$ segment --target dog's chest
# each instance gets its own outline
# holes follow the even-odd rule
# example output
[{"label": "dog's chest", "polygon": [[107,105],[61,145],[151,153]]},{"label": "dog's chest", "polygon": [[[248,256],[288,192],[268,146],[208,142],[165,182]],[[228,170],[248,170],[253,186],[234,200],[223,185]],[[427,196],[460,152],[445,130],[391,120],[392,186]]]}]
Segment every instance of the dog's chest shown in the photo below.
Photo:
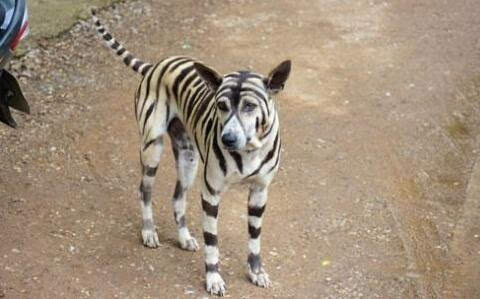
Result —
[{"label": "dog's chest", "polygon": [[229,171],[227,172],[226,181],[229,184],[235,184],[247,182],[251,178],[251,174],[255,172],[261,165],[263,158],[263,152],[258,150],[255,154],[251,153],[243,153],[241,156],[241,162],[239,162],[238,155],[236,160],[230,155],[229,159],[227,159],[227,164]]}]

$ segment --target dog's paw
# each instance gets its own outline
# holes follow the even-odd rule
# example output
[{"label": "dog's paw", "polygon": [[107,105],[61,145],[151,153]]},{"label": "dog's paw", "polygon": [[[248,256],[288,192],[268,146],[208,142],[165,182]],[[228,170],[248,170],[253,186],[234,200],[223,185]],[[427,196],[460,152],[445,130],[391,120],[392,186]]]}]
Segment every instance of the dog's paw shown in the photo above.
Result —
[{"label": "dog's paw", "polygon": [[206,278],[206,291],[212,295],[225,296],[226,286],[224,281],[218,272],[214,272],[212,273],[207,273]]},{"label": "dog's paw", "polygon": [[143,244],[148,247],[152,248],[156,248],[161,245],[160,244],[157,233],[155,230],[156,229],[142,229],[142,234]]},{"label": "dog's paw", "polygon": [[199,250],[199,246],[195,238],[191,237],[190,238],[190,239],[179,240],[180,246],[183,249],[189,251],[197,251]]},{"label": "dog's paw", "polygon": [[264,288],[268,288],[272,286],[272,282],[270,281],[269,276],[264,270],[263,268],[260,268],[260,270],[255,272],[250,269],[250,266],[249,268],[248,275],[252,283],[260,287]]}]

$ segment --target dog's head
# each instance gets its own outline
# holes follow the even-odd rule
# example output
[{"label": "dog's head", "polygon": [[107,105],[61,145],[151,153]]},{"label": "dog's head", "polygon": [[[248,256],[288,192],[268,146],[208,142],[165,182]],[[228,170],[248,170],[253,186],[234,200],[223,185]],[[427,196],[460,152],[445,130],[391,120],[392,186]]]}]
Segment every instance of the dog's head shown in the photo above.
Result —
[{"label": "dog's head", "polygon": [[195,63],[194,67],[206,84],[215,94],[214,98],[216,107],[216,113],[219,124],[221,143],[225,149],[234,151],[253,150],[261,147],[261,137],[265,135],[274,124],[276,111],[273,96],[283,89],[290,72],[291,66],[290,60],[286,60],[273,69],[267,77],[247,71],[243,71],[230,73],[224,76],[220,76],[216,71],[200,63]]}]

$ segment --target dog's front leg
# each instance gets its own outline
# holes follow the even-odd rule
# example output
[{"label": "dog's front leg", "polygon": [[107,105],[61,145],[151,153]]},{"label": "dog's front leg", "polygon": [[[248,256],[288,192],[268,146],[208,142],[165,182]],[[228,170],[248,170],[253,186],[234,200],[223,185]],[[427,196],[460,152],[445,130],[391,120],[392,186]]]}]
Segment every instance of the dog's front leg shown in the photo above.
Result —
[{"label": "dog's front leg", "polygon": [[218,192],[212,192],[211,188],[207,187],[207,182],[205,181],[203,190],[202,191],[203,225],[203,233],[205,245],[205,257],[206,279],[206,290],[211,294],[222,296],[225,294],[226,286],[224,281],[219,273],[219,254],[217,232],[217,220],[220,197]]},{"label": "dog's front leg", "polygon": [[260,237],[263,215],[266,207],[268,186],[263,184],[255,183],[251,186],[250,191],[248,205],[248,221],[249,241],[248,245],[249,253],[247,263],[248,271],[248,275],[250,279],[255,285],[266,288],[271,287],[271,282],[268,275],[263,268],[260,253],[261,248]]}]

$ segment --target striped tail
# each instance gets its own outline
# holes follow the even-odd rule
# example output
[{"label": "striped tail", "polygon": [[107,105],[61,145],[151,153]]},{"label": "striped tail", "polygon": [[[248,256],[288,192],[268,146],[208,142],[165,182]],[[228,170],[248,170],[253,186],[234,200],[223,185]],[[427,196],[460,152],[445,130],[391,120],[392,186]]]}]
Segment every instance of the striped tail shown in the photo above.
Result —
[{"label": "striped tail", "polygon": [[135,72],[140,73],[144,76],[153,65],[150,63],[144,62],[137,58],[136,58],[111,35],[100,22],[96,15],[96,10],[92,8],[91,10],[92,18],[98,32],[103,38],[106,42],[106,43],[118,56],[122,57],[124,63],[128,66],[132,68]]}]

